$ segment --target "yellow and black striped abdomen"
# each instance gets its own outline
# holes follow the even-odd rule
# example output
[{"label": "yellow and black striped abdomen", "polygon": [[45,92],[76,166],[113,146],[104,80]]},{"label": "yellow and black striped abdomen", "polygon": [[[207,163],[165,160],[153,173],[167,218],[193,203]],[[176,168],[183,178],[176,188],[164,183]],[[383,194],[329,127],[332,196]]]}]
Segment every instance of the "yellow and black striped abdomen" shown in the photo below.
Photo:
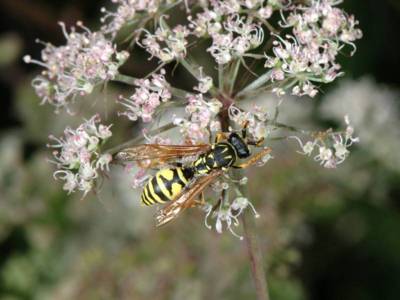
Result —
[{"label": "yellow and black striped abdomen", "polygon": [[148,182],[144,188],[142,193],[141,200],[145,205],[151,205],[157,203],[164,203],[176,199],[178,195],[180,195],[183,190],[193,177],[193,171],[188,168],[179,168],[163,169],[158,171]]}]

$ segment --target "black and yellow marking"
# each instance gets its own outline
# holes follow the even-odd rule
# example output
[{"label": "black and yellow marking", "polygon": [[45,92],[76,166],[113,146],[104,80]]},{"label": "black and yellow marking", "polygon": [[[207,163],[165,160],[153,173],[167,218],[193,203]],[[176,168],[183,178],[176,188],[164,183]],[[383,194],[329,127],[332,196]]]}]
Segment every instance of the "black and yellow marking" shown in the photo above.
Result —
[{"label": "black and yellow marking", "polygon": [[206,176],[217,169],[226,170],[231,167],[241,168],[253,163],[259,157],[256,157],[247,163],[236,166],[234,164],[238,158],[245,158],[250,156],[250,152],[245,141],[235,133],[231,133],[226,141],[220,142],[221,138],[226,137],[225,133],[220,135],[215,144],[211,145],[211,149],[207,152],[200,155],[190,166],[160,169],[148,182],[143,191],[141,198],[142,203],[146,205],[152,205],[156,203],[163,203],[177,199],[185,190],[190,183],[194,181],[196,177]]},{"label": "black and yellow marking", "polygon": [[143,191],[141,199],[143,204],[147,205],[151,205],[157,203],[164,203],[176,199],[177,196],[180,195],[183,190],[190,181],[193,175],[193,171],[189,169],[175,168],[169,169],[163,169],[157,172],[148,182]]}]

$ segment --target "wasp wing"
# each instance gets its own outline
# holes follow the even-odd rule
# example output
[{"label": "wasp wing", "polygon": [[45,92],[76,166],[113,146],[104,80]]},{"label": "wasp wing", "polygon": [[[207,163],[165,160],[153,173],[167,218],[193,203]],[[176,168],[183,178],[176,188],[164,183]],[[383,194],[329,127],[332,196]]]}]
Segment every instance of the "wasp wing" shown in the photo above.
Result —
[{"label": "wasp wing", "polygon": [[206,152],[212,147],[208,144],[188,145],[172,145],[150,144],[143,144],[128,148],[121,151],[116,155],[115,159],[122,161],[136,161],[140,163],[143,162],[148,161],[147,165],[152,167],[164,164],[172,161],[179,158],[198,155],[202,153]]},{"label": "wasp wing", "polygon": [[185,189],[182,193],[176,200],[168,204],[161,210],[157,213],[156,218],[156,226],[158,227],[167,223],[174,219],[185,209],[193,206],[196,197],[209,185],[218,177],[224,172],[221,170],[216,170],[205,176],[198,177],[187,189]]}]

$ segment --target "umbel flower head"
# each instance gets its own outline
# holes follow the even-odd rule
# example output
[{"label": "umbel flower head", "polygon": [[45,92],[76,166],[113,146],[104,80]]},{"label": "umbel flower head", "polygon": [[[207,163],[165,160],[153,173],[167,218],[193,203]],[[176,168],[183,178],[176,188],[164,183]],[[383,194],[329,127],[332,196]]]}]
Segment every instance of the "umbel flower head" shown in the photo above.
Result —
[{"label": "umbel flower head", "polygon": [[100,175],[101,172],[109,171],[109,165],[112,159],[111,155],[107,153],[101,154],[101,147],[112,135],[110,129],[111,125],[107,126],[100,123],[100,117],[97,114],[75,129],[67,127],[64,132],[64,136],[59,138],[52,135],[49,137],[54,143],[47,146],[54,149],[53,153],[54,159],[50,161],[57,165],[57,169],[54,173],[54,179],[65,181],[63,188],[69,193],[79,190],[85,195],[94,188],[96,180]]},{"label": "umbel flower head", "polygon": [[[241,193],[240,185],[247,185],[247,177],[233,169],[266,164],[272,157],[270,153],[274,143],[296,140],[301,149],[297,152],[312,158],[325,168],[335,168],[348,158],[351,146],[359,141],[349,120],[345,118],[346,130],[335,132],[331,130],[312,132],[281,122],[281,115],[285,113],[281,103],[292,99],[280,98],[276,105],[253,101],[254,97],[270,99],[271,94],[316,97],[322,84],[331,82],[343,74],[337,55],[348,52],[352,56],[356,49],[355,42],[362,37],[357,20],[339,7],[341,0],[309,0],[301,1],[278,0],[111,0],[107,8],[102,8],[101,28],[93,32],[79,22],[69,30],[60,22],[67,43],[58,47],[46,42],[39,61],[25,55],[24,62],[37,64],[44,68],[41,74],[35,77],[32,84],[41,101],[53,105],[57,112],[66,109],[69,113],[76,97],[90,94],[96,86],[111,82],[117,82],[129,85],[117,100],[119,121],[141,129],[135,137],[125,137],[128,141],[105,152],[102,147],[111,136],[110,126],[101,124],[99,115],[95,115],[75,129],[67,127],[62,138],[51,136],[54,159],[52,161],[57,167],[53,177],[64,182],[64,189],[69,192],[82,191],[84,195],[97,187],[97,182],[109,168],[112,159],[131,149],[131,160],[137,163],[137,168],[125,168],[129,173],[134,169],[132,188],[139,188],[148,185],[157,170],[167,168],[166,173],[174,168],[189,168],[198,163],[192,178],[177,189],[185,194],[192,185],[208,176],[207,187],[211,186],[216,196],[195,202],[206,214],[205,225],[220,233],[226,229],[239,238],[235,227],[239,224],[239,217],[248,207],[258,216],[248,196]],[[140,79],[121,73],[120,68],[132,55],[140,47],[146,51],[151,71]],[[213,158],[225,155],[214,151],[217,143],[229,145],[233,136],[241,137],[242,153],[231,144],[235,161],[223,167],[216,162],[214,173],[207,173],[214,167]],[[175,76],[175,71],[198,80],[191,87],[174,79],[181,86],[176,86],[168,79]],[[146,71],[147,59],[141,59],[139,67]],[[180,205],[178,200],[169,195],[170,204]],[[192,149],[186,156],[175,149]],[[200,169],[208,162],[208,170]],[[197,152],[193,149],[202,149],[207,152]]]},{"label": "umbel flower head", "polygon": [[[284,83],[275,90],[280,95],[286,88],[292,88],[291,93],[298,96],[307,95],[313,98],[318,92],[313,82],[322,82],[327,83],[332,81],[337,77],[341,75],[340,69],[340,65],[336,62],[336,58],[340,50],[347,44],[355,49],[354,41],[362,37],[362,32],[355,27],[358,23],[353,16],[349,16],[342,10],[334,6],[342,1],[324,0],[311,0],[309,5],[299,5],[292,10],[287,18],[283,17],[281,27],[293,29],[291,33],[283,37],[275,34],[276,39],[273,43],[273,55],[267,55],[265,67],[272,69],[271,80]],[[284,84],[289,79],[290,84]]]},{"label": "umbel flower head", "polygon": [[299,137],[295,136],[289,137],[297,140],[302,150],[297,152],[307,156],[311,156],[316,148],[318,148],[318,154],[314,155],[314,160],[320,162],[321,165],[326,168],[336,168],[339,164],[343,163],[350,153],[351,152],[347,149],[354,144],[359,142],[359,138],[354,136],[354,129],[350,123],[349,117],[345,115],[345,122],[347,126],[344,132],[333,132],[329,130],[325,132],[321,132],[314,134],[314,140],[303,143]]},{"label": "umbel flower head", "polygon": [[32,84],[38,96],[42,99],[42,103],[49,103],[55,106],[57,112],[62,108],[69,108],[68,105],[78,96],[84,96],[90,94],[96,85],[112,79],[118,74],[118,69],[126,60],[129,56],[128,52],[124,51],[118,52],[112,42],[106,39],[104,35],[100,32],[92,32],[87,28],[83,26],[81,22],[76,23],[83,32],[77,32],[75,27],[72,27],[70,32],[67,31],[64,23],[60,22],[60,25],[67,41],[66,45],[56,47],[49,43],[44,43],[45,48],[42,51],[41,57],[42,61],[34,60],[28,55],[24,57],[24,62],[37,64],[45,68],[42,73],[33,80]]}]

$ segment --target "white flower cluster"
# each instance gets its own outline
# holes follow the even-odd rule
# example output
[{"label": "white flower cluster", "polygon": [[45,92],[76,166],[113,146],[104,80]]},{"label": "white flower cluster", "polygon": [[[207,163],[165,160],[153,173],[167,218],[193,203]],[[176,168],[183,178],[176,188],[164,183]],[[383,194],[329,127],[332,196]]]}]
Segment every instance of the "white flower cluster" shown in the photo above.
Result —
[{"label": "white flower cluster", "polygon": [[115,11],[108,11],[104,6],[100,11],[105,15],[101,18],[101,22],[105,24],[102,28],[102,31],[107,34],[111,33],[113,37],[117,34],[119,30],[128,24],[135,22],[135,18],[145,13],[150,14],[154,14],[159,8],[162,3],[167,1],[157,0],[111,0],[111,2],[117,4],[117,7]]},{"label": "white flower cluster", "polygon": [[208,218],[211,216],[216,219],[215,224],[215,229],[218,233],[222,234],[224,227],[228,230],[235,236],[242,240],[244,238],[239,235],[234,231],[233,227],[238,227],[240,223],[238,217],[243,213],[246,208],[250,207],[254,213],[256,218],[260,217],[253,205],[247,198],[243,197],[237,197],[231,203],[227,203],[223,204],[222,201],[218,208],[215,211],[211,204],[206,204],[203,208],[206,214],[205,219],[205,225],[208,229],[212,229],[212,226],[208,224]]},{"label": "white flower cluster", "polygon": [[78,25],[84,32],[77,33],[74,26],[68,34],[64,23],[60,23],[67,42],[64,46],[57,47],[47,42],[41,54],[42,61],[34,60],[28,55],[23,58],[26,63],[35,63],[45,68],[41,75],[37,76],[32,82],[33,86],[43,103],[47,102],[55,106],[57,112],[61,108],[68,108],[68,104],[78,95],[86,95],[91,93],[95,85],[113,79],[118,73],[118,68],[125,62],[129,55],[126,51],[117,52],[116,47],[99,32],[92,32],[79,22]]},{"label": "white flower cluster", "polygon": [[211,1],[211,8],[204,8],[203,12],[197,14],[195,18],[189,17],[190,22],[189,27],[192,31],[192,34],[198,37],[205,37],[210,36],[212,39],[212,45],[208,49],[218,64],[225,64],[229,62],[233,59],[243,57],[249,51],[258,47],[263,42],[264,36],[264,32],[259,23],[255,21],[253,17],[240,16],[239,13],[242,7],[252,8],[260,6],[263,1],[246,1],[246,3],[242,3],[238,1]]},{"label": "white flower cluster", "polygon": [[324,118],[339,120],[347,113],[355,127],[363,129],[359,133],[364,149],[374,158],[390,169],[400,173],[400,137],[400,108],[398,105],[398,101],[400,94],[398,90],[378,83],[373,79],[369,77],[365,77],[357,80],[348,79],[340,82],[338,86],[324,97],[320,111]]},{"label": "white flower cluster", "polygon": [[133,95],[128,98],[121,97],[119,102],[127,109],[123,112],[120,112],[119,115],[123,115],[127,117],[132,121],[136,121],[140,118],[145,122],[151,122],[154,114],[157,108],[161,103],[169,101],[172,97],[169,84],[164,77],[166,71],[162,69],[159,74],[153,74],[150,79],[140,79],[135,81],[136,89]]},{"label": "white flower cluster", "polygon": [[267,138],[270,132],[270,129],[267,124],[267,120],[269,119],[268,113],[262,108],[260,106],[254,105],[251,110],[247,111],[242,110],[237,107],[233,105],[228,110],[230,120],[236,124],[240,128],[244,126],[247,122],[247,131],[250,136],[254,141],[258,141]]},{"label": "white flower cluster", "polygon": [[339,164],[343,163],[350,153],[351,152],[347,149],[355,143],[359,142],[359,138],[354,136],[354,128],[350,124],[349,118],[346,115],[345,122],[347,126],[345,132],[331,132],[329,131],[317,134],[314,140],[308,141],[304,144],[299,137],[295,136],[290,137],[297,140],[302,150],[298,152],[304,155],[311,156],[316,148],[318,148],[318,154],[314,155],[314,160],[320,162],[321,165],[326,168],[336,168]]},{"label": "white flower cluster", "polygon": [[210,132],[213,133],[220,131],[221,127],[220,122],[216,118],[222,106],[221,102],[216,99],[212,99],[208,101],[204,100],[203,94],[188,94],[187,99],[188,103],[185,109],[190,116],[187,118],[174,117],[174,124],[180,127],[180,130],[183,135],[185,141],[193,144],[200,143],[209,143]]},{"label": "white flower cluster", "polygon": [[111,154],[100,154],[100,148],[112,135],[110,129],[111,125],[107,126],[100,124],[100,117],[96,115],[86,121],[76,129],[66,128],[64,132],[64,136],[60,138],[53,136],[48,137],[56,143],[47,146],[55,149],[53,155],[55,160],[51,161],[56,164],[58,169],[54,174],[55,179],[65,181],[63,189],[70,193],[78,190],[82,191],[85,195],[95,187],[95,180],[99,177],[99,173],[105,171],[109,171],[109,165],[112,159]]},{"label": "white flower cluster", "polygon": [[285,93],[285,90],[291,88],[291,94],[299,96],[307,95],[313,98],[318,92],[313,82],[322,83],[332,82],[340,74],[340,65],[336,62],[336,58],[340,50],[347,44],[353,46],[355,51],[354,41],[361,38],[362,34],[360,30],[356,28],[357,22],[353,16],[349,16],[342,10],[334,6],[342,1],[330,0],[311,0],[309,6],[300,5],[293,10],[287,18],[283,17],[282,27],[292,28],[292,35],[286,35],[285,38],[276,35],[276,39],[273,44],[273,56],[267,56],[265,67],[272,69],[271,81],[282,82],[274,91],[279,95]]},{"label": "white flower cluster", "polygon": [[[244,17],[240,17],[237,13],[228,17],[226,21],[224,21],[220,31],[213,32],[211,36],[213,41],[212,45],[208,50],[214,58],[218,64],[225,64],[229,62],[234,58],[239,58],[245,56],[245,53],[258,47],[264,41],[264,32],[259,24],[254,24]],[[226,30],[222,30],[223,27]]]},{"label": "white flower cluster", "polygon": [[152,56],[159,58],[162,62],[166,63],[176,59],[182,58],[186,56],[187,48],[188,43],[186,39],[189,34],[189,30],[185,27],[187,26],[179,25],[172,29],[168,28],[163,19],[161,17],[160,25],[157,29],[154,34],[149,33],[151,32],[146,32],[145,38],[142,39],[141,44]]}]

